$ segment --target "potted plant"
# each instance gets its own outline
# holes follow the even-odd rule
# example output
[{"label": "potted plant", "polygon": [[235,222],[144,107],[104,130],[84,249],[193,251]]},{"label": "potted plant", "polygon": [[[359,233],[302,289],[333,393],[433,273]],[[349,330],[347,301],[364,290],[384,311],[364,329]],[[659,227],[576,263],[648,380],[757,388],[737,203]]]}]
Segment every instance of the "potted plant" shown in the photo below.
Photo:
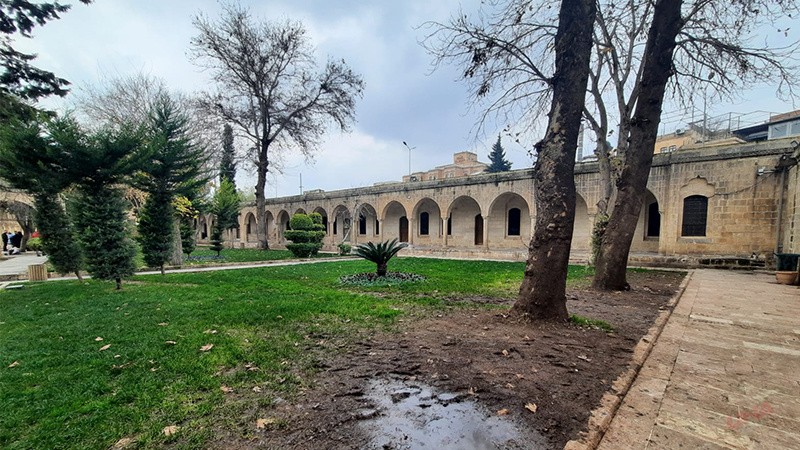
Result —
[{"label": "potted plant", "polygon": [[778,283],[790,285],[797,283],[798,273],[798,260],[800,260],[800,254],[784,253],[776,253],[776,279]]}]

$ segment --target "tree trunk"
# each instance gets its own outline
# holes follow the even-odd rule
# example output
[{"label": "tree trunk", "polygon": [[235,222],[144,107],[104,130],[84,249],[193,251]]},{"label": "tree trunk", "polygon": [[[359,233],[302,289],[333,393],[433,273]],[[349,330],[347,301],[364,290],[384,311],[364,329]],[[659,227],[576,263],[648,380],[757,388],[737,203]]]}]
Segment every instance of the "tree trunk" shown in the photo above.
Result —
[{"label": "tree trunk", "polygon": [[387,273],[388,263],[380,263],[378,264],[377,265],[377,275],[380,277],[385,277]]},{"label": "tree trunk", "polygon": [[591,253],[589,259],[589,264],[593,265],[597,262],[601,244],[608,222],[608,209],[613,192],[614,183],[612,174],[613,170],[611,162],[611,147],[607,140],[603,140],[598,142],[595,154],[598,159],[598,163],[601,193],[600,198],[596,205],[597,209],[593,225],[591,239]]},{"label": "tree trunk", "polygon": [[117,290],[121,290],[121,278],[117,277],[116,279],[115,277],[116,289]]},{"label": "tree trunk", "polygon": [[80,271],[75,271],[76,279],[77,277],[78,281],[82,283],[83,281],[83,279],[80,273]]},{"label": "tree trunk", "polygon": [[630,143],[625,154],[621,173],[617,183],[617,197],[602,243],[593,284],[596,289],[619,290],[629,289],[626,276],[628,256],[646,191],[647,182],[650,171],[666,85],[673,72],[672,58],[677,36],[683,24],[681,17],[681,0],[659,0],[656,4],[645,50],[642,77],[634,114],[630,122]]},{"label": "tree trunk", "polygon": [[266,250],[269,249],[267,234],[266,211],[266,200],[265,196],[266,182],[266,172],[259,169],[257,175],[257,181],[255,189],[256,197],[256,218],[257,224],[256,231],[258,243],[258,248]]},{"label": "tree trunk", "polygon": [[173,218],[173,247],[171,256],[170,260],[170,264],[174,266],[181,266],[183,263],[183,255],[182,240],[180,228],[180,219],[176,214]]},{"label": "tree trunk", "polygon": [[529,246],[529,254],[518,299],[511,310],[535,320],[567,321],[568,317],[565,294],[567,271],[575,213],[575,197],[574,168],[578,137],[588,78],[593,26],[596,12],[595,2],[591,0],[562,0],[559,15],[559,22],[555,40],[555,72],[552,79],[553,97],[546,134],[543,140],[537,144],[538,156],[534,170],[536,217],[535,231]]}]

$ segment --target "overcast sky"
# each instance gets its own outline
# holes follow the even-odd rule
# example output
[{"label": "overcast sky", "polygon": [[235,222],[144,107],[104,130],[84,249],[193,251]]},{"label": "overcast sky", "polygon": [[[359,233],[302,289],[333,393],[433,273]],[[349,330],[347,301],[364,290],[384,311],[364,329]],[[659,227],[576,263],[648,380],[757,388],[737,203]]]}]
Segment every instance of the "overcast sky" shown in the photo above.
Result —
[{"label": "overcast sky", "polygon": [[[466,150],[475,151],[483,162],[504,123],[476,138],[474,131],[476,114],[470,111],[466,86],[459,81],[457,68],[442,68],[431,72],[431,58],[418,43],[425,33],[417,27],[426,21],[444,21],[460,7],[469,14],[478,8],[481,0],[317,0],[259,1],[242,1],[249,6],[254,17],[267,20],[300,19],[308,29],[320,61],[343,58],[353,70],[363,76],[366,86],[363,99],[357,105],[357,121],[351,133],[330,132],[312,164],[297,155],[288,155],[283,175],[269,179],[268,196],[299,194],[301,173],[303,189],[337,189],[370,185],[382,181],[398,181],[409,171],[409,151],[402,145],[404,140],[412,147],[411,162],[413,172],[452,162],[452,153]],[[127,76],[142,72],[164,79],[171,88],[191,92],[209,89],[208,75],[198,70],[188,59],[189,41],[195,34],[191,19],[200,11],[213,18],[221,9],[216,0],[97,0],[91,5],[77,4],[60,19],[35,30],[34,39],[17,39],[16,47],[39,54],[35,64],[71,81],[75,92],[106,77]],[[757,87],[735,103],[707,105],[708,114],[755,111],[782,112],[792,110],[794,105],[776,100],[773,87]],[[515,169],[529,167],[532,163],[526,151],[534,142],[519,144],[503,139],[507,156]],[[238,183],[241,189],[252,192],[254,169],[246,164],[240,164]],[[663,131],[672,131],[690,118],[688,113],[667,112]],[[69,108],[70,96],[63,100],[47,100],[50,108]]]}]

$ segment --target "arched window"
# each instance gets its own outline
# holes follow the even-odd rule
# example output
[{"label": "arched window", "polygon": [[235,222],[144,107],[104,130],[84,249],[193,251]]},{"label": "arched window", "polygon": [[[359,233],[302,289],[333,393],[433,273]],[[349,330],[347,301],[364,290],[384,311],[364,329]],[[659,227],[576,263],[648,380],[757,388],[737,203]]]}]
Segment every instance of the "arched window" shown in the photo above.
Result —
[{"label": "arched window", "polygon": [[429,235],[429,213],[427,212],[422,212],[420,215],[419,234],[422,235]]},{"label": "arched window", "polygon": [[366,235],[367,223],[366,218],[363,214],[359,214],[359,235]]},{"label": "arched window", "polygon": [[708,205],[708,198],[700,195],[695,195],[684,198],[683,209],[682,236],[706,236],[707,215]]},{"label": "arched window", "polygon": [[511,208],[508,212],[508,219],[507,236],[519,236],[521,228],[521,210],[518,208]]}]

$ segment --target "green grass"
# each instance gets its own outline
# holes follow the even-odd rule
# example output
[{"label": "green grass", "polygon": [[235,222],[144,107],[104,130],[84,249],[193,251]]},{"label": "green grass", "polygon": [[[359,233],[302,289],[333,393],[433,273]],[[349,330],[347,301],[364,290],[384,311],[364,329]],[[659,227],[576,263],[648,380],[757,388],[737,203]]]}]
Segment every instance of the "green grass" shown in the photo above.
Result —
[{"label": "green grass", "polygon": [[597,328],[607,332],[613,332],[614,330],[613,326],[604,320],[587,318],[576,314],[572,314],[569,318],[570,322],[580,326],[593,328]]},{"label": "green grass", "polygon": [[[221,259],[216,259],[216,252],[210,250],[206,247],[198,247],[191,255],[190,259],[185,260],[185,264],[190,265],[206,264],[222,262],[228,263],[235,262],[252,262],[297,259],[287,250],[271,250],[249,249],[225,249],[220,252]],[[319,256],[335,256],[332,254],[323,254]],[[198,258],[200,259],[194,260],[192,258]]]},{"label": "green grass", "polygon": [[[117,293],[111,283],[92,281],[82,284],[72,281],[31,284],[20,290],[0,291],[0,449],[107,448],[123,437],[131,437],[140,448],[194,448],[208,446],[213,427],[254,431],[254,415],[278,397],[291,398],[314,369],[313,349],[323,340],[344,339],[359,329],[392,326],[396,317],[404,312],[446,307],[445,299],[476,295],[511,298],[516,295],[524,264],[401,258],[391,261],[389,270],[418,273],[427,277],[424,282],[388,287],[342,287],[338,281],[340,275],[374,270],[374,265],[365,261],[339,261],[330,263],[183,274],[137,276]],[[178,434],[167,438],[160,431],[169,424],[182,426]],[[220,390],[221,385],[233,387],[237,394],[227,395]],[[572,268],[571,278],[583,277],[581,268]],[[248,395],[254,386],[263,389],[260,395]],[[206,343],[215,345],[209,352],[199,351]]]}]

